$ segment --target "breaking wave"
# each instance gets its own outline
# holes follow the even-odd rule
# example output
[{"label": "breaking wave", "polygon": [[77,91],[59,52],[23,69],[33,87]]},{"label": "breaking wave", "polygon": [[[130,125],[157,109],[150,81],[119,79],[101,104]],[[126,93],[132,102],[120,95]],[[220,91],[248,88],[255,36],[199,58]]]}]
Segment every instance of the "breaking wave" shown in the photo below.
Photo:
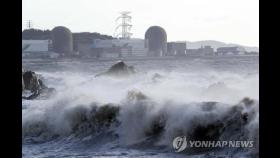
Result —
[{"label": "breaking wave", "polygon": [[[259,104],[258,99],[258,74],[237,75],[239,74],[208,72],[207,74],[195,73],[190,73],[149,71],[148,73],[140,72],[136,75],[126,78],[94,77],[94,74],[75,74],[70,72],[56,73],[41,72],[45,78],[45,82],[52,87],[57,87],[57,94],[48,100],[43,100],[23,101],[22,137],[24,141],[29,141],[33,143],[37,143],[60,139],[66,139],[70,141],[80,140],[104,143],[103,141],[93,141],[100,139],[101,135],[109,138],[106,143],[112,142],[116,142],[117,146],[137,148],[159,148],[172,151],[172,142],[175,137],[184,135],[190,140],[252,140],[256,143],[253,149],[247,149],[241,152],[251,155],[258,155]],[[191,148],[188,152],[193,152]]]}]

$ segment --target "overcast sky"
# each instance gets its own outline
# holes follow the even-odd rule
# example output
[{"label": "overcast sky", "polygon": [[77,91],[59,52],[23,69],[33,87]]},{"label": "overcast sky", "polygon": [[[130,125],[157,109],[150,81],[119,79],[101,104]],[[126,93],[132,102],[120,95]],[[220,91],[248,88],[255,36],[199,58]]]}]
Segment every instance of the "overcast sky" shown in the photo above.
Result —
[{"label": "overcast sky", "polygon": [[149,26],[156,25],[163,27],[166,30],[168,41],[181,41],[216,40],[228,43],[236,43],[251,46],[259,46],[259,0],[22,0],[22,28],[25,29],[27,20],[31,20],[34,28],[43,29],[51,29],[57,26],[66,26],[73,32],[98,32],[104,34],[113,35],[117,23],[115,21],[121,11],[131,11],[132,21],[132,33],[134,38],[144,38],[144,35]]}]

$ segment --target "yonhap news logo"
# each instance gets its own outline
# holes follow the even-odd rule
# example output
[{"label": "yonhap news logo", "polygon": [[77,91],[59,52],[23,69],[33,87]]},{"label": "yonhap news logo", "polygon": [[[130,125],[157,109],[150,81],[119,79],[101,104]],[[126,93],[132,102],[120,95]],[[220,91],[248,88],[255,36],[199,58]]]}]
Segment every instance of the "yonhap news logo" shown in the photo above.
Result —
[{"label": "yonhap news logo", "polygon": [[186,136],[180,136],[173,139],[173,147],[175,150],[175,152],[180,152],[184,150],[188,147],[189,148],[227,148],[225,147],[232,148],[250,148],[254,147],[254,141],[248,141],[250,140],[244,141],[235,140],[229,141],[204,141],[188,140],[187,141]]},{"label": "yonhap news logo", "polygon": [[173,146],[175,150],[175,152],[180,152],[186,149],[187,145],[187,143],[186,136],[182,136],[184,137],[176,137],[173,141]]}]

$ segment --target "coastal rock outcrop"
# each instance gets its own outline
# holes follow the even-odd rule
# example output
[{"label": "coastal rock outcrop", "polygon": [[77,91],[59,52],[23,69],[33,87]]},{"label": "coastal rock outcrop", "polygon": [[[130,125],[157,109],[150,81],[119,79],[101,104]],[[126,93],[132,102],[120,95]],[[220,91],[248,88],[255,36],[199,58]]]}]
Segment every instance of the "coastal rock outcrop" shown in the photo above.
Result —
[{"label": "coastal rock outcrop", "polygon": [[129,66],[122,61],[120,61],[118,62],[109,68],[109,70],[103,73],[101,73],[97,75],[96,76],[96,77],[101,76],[107,75],[110,76],[119,77],[123,77],[131,75],[136,73],[136,72],[133,66]]},{"label": "coastal rock outcrop", "polygon": [[35,72],[31,71],[25,71],[23,68],[22,70],[22,92],[24,93],[27,91],[31,93],[32,94],[27,96],[25,95],[22,96],[23,99],[27,99],[29,100],[34,99],[41,95],[44,96],[48,96],[56,90],[53,88],[49,88],[46,86],[45,85],[40,77]]}]

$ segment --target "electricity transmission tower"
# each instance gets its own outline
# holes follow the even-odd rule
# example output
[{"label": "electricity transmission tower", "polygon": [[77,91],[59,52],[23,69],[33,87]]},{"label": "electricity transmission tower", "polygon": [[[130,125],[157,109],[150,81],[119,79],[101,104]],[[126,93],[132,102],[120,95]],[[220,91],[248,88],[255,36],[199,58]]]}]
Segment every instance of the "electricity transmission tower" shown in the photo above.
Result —
[{"label": "electricity transmission tower", "polygon": [[27,29],[31,29],[33,26],[33,24],[31,20],[28,20],[27,23]]},{"label": "electricity transmission tower", "polygon": [[122,15],[120,16],[116,19],[116,23],[117,22],[121,19],[121,24],[120,24],[116,27],[115,31],[119,30],[120,27],[121,29],[121,33],[119,33],[115,36],[118,37],[121,35],[121,38],[124,39],[129,39],[132,34],[133,33],[129,32],[131,29],[132,25],[130,24],[131,20],[132,17],[129,14],[132,12],[124,11],[120,13]]}]

